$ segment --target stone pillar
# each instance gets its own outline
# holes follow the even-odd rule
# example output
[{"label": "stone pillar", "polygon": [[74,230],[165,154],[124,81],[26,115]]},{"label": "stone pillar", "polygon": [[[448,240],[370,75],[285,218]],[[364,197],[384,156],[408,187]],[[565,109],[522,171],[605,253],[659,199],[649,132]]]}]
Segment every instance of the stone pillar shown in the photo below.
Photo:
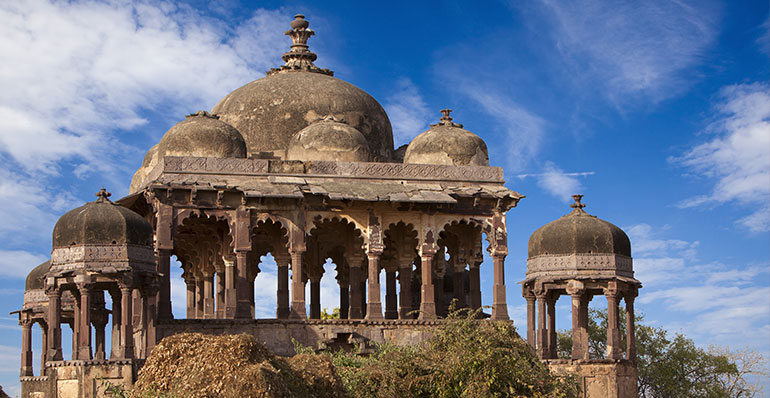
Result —
[{"label": "stone pillar", "polygon": [[524,296],[526,300],[527,304],[527,342],[533,349],[537,347],[536,326],[536,298],[531,290],[525,288]]},{"label": "stone pillar", "polygon": [[584,296],[584,290],[567,290],[571,297],[572,323],[572,343],[571,358],[574,360],[585,358],[587,348],[584,343],[587,332],[583,327],[581,320],[582,319],[582,315]]},{"label": "stone pillar", "polygon": [[40,372],[40,376],[44,375],[45,369],[45,365],[47,361],[48,349],[48,324],[44,321],[40,321],[39,325],[41,326],[41,348],[40,367],[41,371]]},{"label": "stone pillar", "polygon": [[106,323],[102,322],[93,323],[94,328],[95,342],[94,359],[97,360],[102,361],[106,359],[105,345],[106,341],[105,332]]},{"label": "stone pillar", "polygon": [[231,319],[235,318],[237,307],[236,268],[235,263],[237,260],[233,256],[228,258],[224,258],[224,304],[225,309],[224,314],[224,318]]},{"label": "stone pillar", "polygon": [[349,309],[350,297],[349,286],[347,285],[340,284],[340,319],[348,319],[349,315]]},{"label": "stone pillar", "polygon": [[583,330],[582,337],[582,343],[581,343],[584,348],[584,353],[582,359],[586,360],[590,359],[589,342],[588,327],[589,307],[589,303],[592,299],[592,295],[586,291],[581,301],[580,317],[579,321],[581,330]]},{"label": "stone pillar", "polygon": [[480,268],[481,262],[475,262],[470,265],[469,270],[469,294],[470,308],[474,310],[478,310],[481,306],[481,300],[480,277]]},{"label": "stone pillar", "polygon": [[366,306],[366,319],[371,319],[375,320],[379,319],[383,319],[379,278],[381,253],[376,251],[367,253],[368,261],[368,300]]},{"label": "stone pillar", "polygon": [[133,345],[132,304],[132,287],[126,284],[120,285],[121,313],[121,320],[120,343],[121,351],[119,357],[125,359],[132,359],[134,354]]},{"label": "stone pillar", "polygon": [[399,315],[397,307],[398,305],[396,279],[396,270],[386,271],[386,292],[385,319],[397,319]]},{"label": "stone pillar", "polygon": [[291,292],[292,298],[290,314],[290,318],[301,319],[306,319],[307,317],[305,306],[305,286],[303,280],[303,257],[304,251],[294,250],[291,251],[292,281],[292,285]]},{"label": "stone pillar", "polygon": [[158,319],[173,319],[171,296],[170,269],[170,264],[171,250],[161,249],[157,251],[158,265],[158,271],[161,275],[160,286],[158,297]]},{"label": "stone pillar", "polygon": [[501,252],[495,252],[493,255],[493,275],[494,279],[493,288],[493,302],[491,319],[496,320],[508,320],[509,318],[506,299],[506,292],[504,278],[504,263],[506,254]]},{"label": "stone pillar", "polygon": [[453,266],[453,298],[457,300],[456,309],[466,308],[468,306],[466,301],[465,286],[465,263],[454,263]]},{"label": "stone pillar", "polygon": [[547,295],[545,291],[536,293],[538,311],[537,320],[538,325],[537,332],[537,347],[536,352],[541,359],[547,358],[549,350],[547,345],[548,341],[546,322],[546,299]]},{"label": "stone pillar", "polygon": [[362,298],[361,279],[361,268],[360,263],[353,260],[349,267],[350,295],[349,319],[361,319],[363,316]]},{"label": "stone pillar", "polygon": [[605,289],[605,295],[607,299],[608,312],[607,345],[606,359],[621,359],[621,353],[619,329],[618,307],[619,299],[617,289]]},{"label": "stone pillar", "polygon": [[[20,325],[22,329],[21,362],[20,377],[30,376],[34,376],[33,367],[32,337],[32,322],[28,319],[20,320]],[[21,315],[25,317],[27,315]]]},{"label": "stone pillar", "polygon": [[217,319],[224,319],[225,317],[225,275],[224,268],[222,271],[215,273],[216,281],[216,295],[215,306],[216,304],[215,313]]},{"label": "stone pillar", "polygon": [[437,250],[423,247],[420,254],[421,264],[421,277],[422,281],[421,290],[421,298],[419,319],[432,319],[436,317],[435,288],[433,282],[433,258]]},{"label": "stone pillar", "polygon": [[72,294],[75,301],[75,305],[73,308],[73,318],[69,325],[72,333],[71,334],[72,338],[71,345],[71,359],[75,360],[79,359],[79,350],[80,312],[80,297],[78,291],[73,291]]},{"label": "stone pillar", "polygon": [[552,292],[547,299],[547,312],[548,344],[547,342],[548,350],[548,358],[556,358],[557,347],[556,320],[555,305],[557,300],[559,296],[556,292]]},{"label": "stone pillar", "polygon": [[195,296],[195,318],[200,319],[204,318],[204,276],[197,276],[195,280],[196,289]]},{"label": "stone pillar", "polygon": [[184,279],[186,286],[186,318],[191,319],[196,318],[196,282],[194,277],[190,276],[186,276]]},{"label": "stone pillar", "polygon": [[214,273],[210,274],[204,274],[203,278],[204,286],[203,298],[204,304],[204,319],[213,319],[215,316],[215,305],[213,283],[214,285]]},{"label": "stone pillar", "polygon": [[78,359],[83,360],[92,360],[91,333],[91,305],[92,285],[88,284],[79,284],[78,288],[80,295],[80,303],[79,307],[80,315],[78,325],[79,332],[78,343]]},{"label": "stone pillar", "polygon": [[626,359],[630,361],[636,361],[636,351],[635,328],[635,317],[634,310],[635,292],[627,292],[624,296],[625,304],[626,326]]},{"label": "stone pillar", "polygon": [[309,319],[320,319],[321,315],[320,296],[320,277],[314,277],[310,279],[310,310]]},{"label": "stone pillar", "polygon": [[398,276],[400,287],[400,298],[399,319],[412,319],[413,315],[409,313],[413,312],[412,294],[411,293],[412,281],[412,265],[410,261],[407,265],[400,267]]},{"label": "stone pillar", "polygon": [[144,298],[145,314],[145,350],[144,357],[147,358],[150,354],[156,343],[156,324],[157,316],[156,298],[158,294],[159,286],[150,282],[145,288],[143,300]]},{"label": "stone pillar", "polygon": [[114,360],[120,357],[120,352],[121,315],[122,310],[121,307],[121,297],[120,290],[114,288],[108,291],[112,299],[111,318],[112,322],[111,339],[110,360]]},{"label": "stone pillar", "polygon": [[241,250],[236,252],[236,261],[237,275],[236,294],[237,300],[235,314],[235,318],[244,319],[253,318],[251,311],[252,301],[249,297],[253,294],[249,292],[250,282],[248,272],[248,259],[249,251],[245,251]]},{"label": "stone pillar", "polygon": [[276,315],[278,319],[284,319],[288,318],[290,310],[289,303],[289,260],[276,258],[277,268],[277,300]]},{"label": "stone pillar", "polygon": [[361,302],[362,314],[361,318],[366,318],[367,312],[367,307],[366,302],[367,304],[366,296],[367,282],[364,280],[360,282],[360,292]]}]

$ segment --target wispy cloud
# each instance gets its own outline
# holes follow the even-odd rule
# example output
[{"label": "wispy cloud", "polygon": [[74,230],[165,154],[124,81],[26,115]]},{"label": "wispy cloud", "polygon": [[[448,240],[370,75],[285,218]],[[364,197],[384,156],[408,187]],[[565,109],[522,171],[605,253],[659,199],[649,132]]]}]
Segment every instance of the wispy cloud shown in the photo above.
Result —
[{"label": "wispy cloud", "polygon": [[56,172],[62,159],[88,164],[91,171],[109,171],[110,162],[98,161],[106,154],[119,161],[127,147],[117,135],[147,123],[140,111],[162,107],[167,101],[176,105],[170,111],[179,113],[180,121],[186,111],[209,107],[228,91],[258,75],[257,70],[262,70],[275,63],[287,42],[277,24],[290,18],[280,12],[257,10],[252,18],[232,28],[221,22],[204,17],[191,7],[166,3],[138,2],[98,2],[92,1],[54,2],[34,0],[28,2],[4,3],[0,8],[0,34],[4,39],[0,44],[0,137],[2,151],[28,171]]},{"label": "wispy cloud", "polygon": [[[670,329],[681,331],[700,342],[716,343],[721,345],[748,344],[768,350],[767,330],[770,326],[770,315],[767,311],[767,304],[770,299],[770,274],[768,264],[738,265],[715,263],[702,264],[697,258],[698,242],[662,238],[665,228],[656,228],[644,223],[623,228],[628,232],[635,252],[634,259],[635,277],[643,282],[644,288],[640,293],[640,303],[646,306],[656,305],[672,314],[680,314],[679,319],[664,326]],[[656,312],[658,317],[666,317],[662,313]]]},{"label": "wispy cloud", "polygon": [[504,135],[506,144],[505,149],[506,168],[512,171],[520,170],[537,156],[545,133],[545,120],[531,112],[521,105],[509,94],[503,93],[501,88],[491,89],[480,84],[459,76],[455,77],[457,89],[464,95],[478,104],[483,112],[489,116],[490,120],[497,130]]},{"label": "wispy cloud", "polygon": [[734,202],[753,208],[753,213],[736,221],[741,225],[753,232],[763,232],[770,231],[770,87],[767,83],[738,84],[726,87],[720,92],[720,102],[716,107],[718,119],[707,128],[706,133],[716,135],[712,140],[697,145],[679,157],[670,158],[672,162],[678,163],[708,179],[714,181],[714,185],[710,193],[690,198],[680,203],[681,207],[692,207]]},{"label": "wispy cloud", "polygon": [[547,20],[551,22],[554,42],[577,81],[593,87],[600,87],[606,96],[613,101],[620,104],[635,96],[642,96],[655,100],[663,99],[678,92],[688,78],[682,72],[699,63],[717,35],[718,8],[713,4],[701,2],[654,0],[642,2],[583,0],[569,2],[542,0]]},{"label": "wispy cloud", "polygon": [[544,172],[536,175],[538,186],[554,196],[568,202],[571,200],[570,195],[577,194],[583,191],[583,187],[578,177],[595,174],[592,172],[570,173],[566,173],[552,162],[548,161],[545,166]]},{"label": "wispy cloud", "polygon": [[427,129],[430,120],[435,119],[435,114],[438,114],[438,110],[431,111],[428,107],[418,89],[409,78],[403,77],[396,80],[394,90],[386,99],[384,103],[384,107],[392,124],[395,146],[398,147],[403,144],[407,144],[416,136]]}]

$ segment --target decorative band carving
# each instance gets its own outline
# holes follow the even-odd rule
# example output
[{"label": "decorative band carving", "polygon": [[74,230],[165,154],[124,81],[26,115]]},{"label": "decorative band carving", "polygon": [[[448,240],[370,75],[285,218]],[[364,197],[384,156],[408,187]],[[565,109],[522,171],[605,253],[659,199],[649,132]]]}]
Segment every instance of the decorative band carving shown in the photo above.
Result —
[{"label": "decorative band carving", "polygon": [[527,278],[534,277],[538,275],[555,275],[569,273],[594,274],[598,276],[605,276],[618,275],[633,278],[632,258],[615,254],[573,254],[571,255],[541,255],[527,260]]}]

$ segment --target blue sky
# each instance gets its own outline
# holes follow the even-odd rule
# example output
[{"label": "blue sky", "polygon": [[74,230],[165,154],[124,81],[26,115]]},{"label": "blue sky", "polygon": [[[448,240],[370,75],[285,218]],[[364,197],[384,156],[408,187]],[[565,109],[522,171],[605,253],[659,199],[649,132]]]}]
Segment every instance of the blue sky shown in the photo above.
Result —
[{"label": "blue sky", "polygon": [[[524,305],[517,282],[524,278],[527,238],[538,227],[568,212],[569,194],[585,193],[586,210],[625,229],[631,238],[637,277],[645,284],[636,305],[648,323],[686,334],[705,347],[712,344],[770,352],[770,39],[767,1],[608,1],[388,2],[386,8],[375,2],[263,2],[197,1],[184,4],[153,2],[29,1],[0,3],[0,215],[0,313],[6,314],[21,307],[24,275],[50,255],[51,231],[58,216],[88,200],[103,185],[117,197],[123,196],[145,153],[172,125],[198,109],[210,109],[224,95],[281,64],[280,55],[288,49],[289,39],[283,35],[294,13],[305,13],[317,35],[308,44],[319,56],[316,64],[372,94],[386,109],[393,125],[396,145],[404,144],[437,120],[440,108],[453,108],[455,120],[485,139],[493,165],[504,167],[508,187],[527,196],[508,216],[510,252],[506,272],[510,314],[521,329],[525,327]],[[0,315],[0,385],[17,394],[20,330],[14,316]],[[274,312],[273,275],[265,273],[264,315]],[[491,302],[491,266],[483,267],[484,304]],[[558,309],[559,327],[569,326],[569,302],[560,300]],[[333,286],[325,284],[324,306],[333,307]]]}]

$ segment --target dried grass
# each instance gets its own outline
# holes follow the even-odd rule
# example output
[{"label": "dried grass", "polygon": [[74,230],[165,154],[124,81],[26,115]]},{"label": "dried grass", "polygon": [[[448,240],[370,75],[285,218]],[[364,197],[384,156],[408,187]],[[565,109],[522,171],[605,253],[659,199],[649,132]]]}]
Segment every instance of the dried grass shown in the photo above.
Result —
[{"label": "dried grass", "polygon": [[335,372],[331,360],[325,357],[309,355],[287,360],[274,355],[252,337],[244,334],[234,335],[212,336],[194,333],[183,333],[164,338],[154,349],[139,373],[132,395],[136,397],[256,397],[345,397],[344,389]]}]

